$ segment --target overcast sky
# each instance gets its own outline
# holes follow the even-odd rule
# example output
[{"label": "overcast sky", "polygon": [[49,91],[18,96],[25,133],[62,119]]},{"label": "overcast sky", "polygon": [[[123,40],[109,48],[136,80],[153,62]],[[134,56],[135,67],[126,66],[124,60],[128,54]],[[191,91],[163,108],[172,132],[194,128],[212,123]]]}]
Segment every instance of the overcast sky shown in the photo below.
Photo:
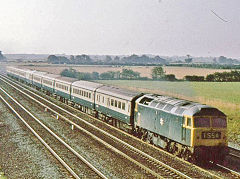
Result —
[{"label": "overcast sky", "polygon": [[240,0],[0,0],[0,49],[5,53],[18,53],[71,54],[107,54],[114,55],[143,54],[166,55],[170,56],[175,55],[184,55],[189,54],[193,56],[218,56],[223,55],[229,57],[240,58]]}]

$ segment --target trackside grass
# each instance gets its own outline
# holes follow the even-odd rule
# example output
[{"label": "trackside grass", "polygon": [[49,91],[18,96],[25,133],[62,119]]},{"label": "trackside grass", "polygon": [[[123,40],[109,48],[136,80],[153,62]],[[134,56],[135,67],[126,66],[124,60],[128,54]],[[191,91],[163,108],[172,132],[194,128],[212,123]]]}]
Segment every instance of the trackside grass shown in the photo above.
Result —
[{"label": "trackside grass", "polygon": [[228,130],[229,140],[236,143],[240,144],[240,82],[176,82],[156,81],[118,80],[99,80],[98,83],[108,84],[137,91],[148,93],[153,93],[157,94],[168,95],[184,99],[198,102],[212,106],[217,108],[223,111],[228,117]]}]

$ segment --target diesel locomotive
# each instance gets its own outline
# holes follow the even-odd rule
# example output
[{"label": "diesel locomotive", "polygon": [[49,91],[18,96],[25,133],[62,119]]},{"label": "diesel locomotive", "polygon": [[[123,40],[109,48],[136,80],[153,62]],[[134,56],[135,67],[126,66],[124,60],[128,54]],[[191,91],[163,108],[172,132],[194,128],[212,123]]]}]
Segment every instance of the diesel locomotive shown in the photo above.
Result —
[{"label": "diesel locomotive", "polygon": [[160,147],[180,157],[193,162],[204,161],[209,161],[218,162],[223,160],[227,153],[227,118],[225,114],[216,108],[194,102],[162,95],[150,94],[145,94],[98,83],[86,81],[80,81],[76,79],[48,73],[18,68],[19,67],[7,67],[7,74],[12,77],[44,91],[49,95],[53,95],[62,101],[68,103],[84,112],[92,115],[134,135],[149,143]]}]

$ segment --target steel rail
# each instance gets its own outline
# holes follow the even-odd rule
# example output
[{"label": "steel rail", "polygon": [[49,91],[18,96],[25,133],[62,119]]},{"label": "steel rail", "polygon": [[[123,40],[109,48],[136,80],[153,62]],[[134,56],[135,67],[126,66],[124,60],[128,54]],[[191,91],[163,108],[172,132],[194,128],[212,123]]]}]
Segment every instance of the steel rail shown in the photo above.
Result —
[{"label": "steel rail", "polygon": [[36,133],[34,129],[29,126],[26,122],[20,115],[20,114],[15,111],[12,107],[2,96],[1,94],[0,97],[5,104],[14,112],[17,116],[27,127],[38,139],[53,155],[70,173],[75,177],[73,178],[80,179],[76,173],[65,163],[61,157],[59,157],[56,153],[42,138]]},{"label": "steel rail", "polygon": [[[45,129],[60,142],[73,153],[82,161],[88,166],[102,178],[107,179],[107,177],[103,174],[89,162],[65,142],[53,132],[45,125],[38,119],[32,114],[23,106],[18,102],[4,90],[0,87],[0,91],[1,90],[18,105],[35,120]],[[10,108],[24,123],[34,134],[50,151],[68,170],[75,178],[80,179],[80,177],[64,162],[54,151],[31,127],[13,108],[5,101],[1,95],[0,96],[1,98]]]},{"label": "steel rail", "polygon": [[[230,150],[229,155],[236,157],[236,158],[240,158],[240,150],[237,149],[232,147],[230,147],[228,146],[228,148]],[[234,153],[235,151],[237,154]],[[232,152],[233,152],[233,153]],[[237,155],[238,154],[238,155]]]},{"label": "steel rail", "polygon": [[[157,173],[153,171],[149,168],[140,163],[134,159],[130,157],[116,148],[112,146],[98,137],[91,133],[85,129],[84,129],[70,120],[68,119],[64,116],[47,106],[24,92],[22,92],[24,94],[39,104],[43,106],[50,111],[57,115],[57,118],[61,117],[61,118],[65,120],[69,123],[90,136],[104,145],[108,148],[120,155],[128,160],[132,162],[144,170],[149,173],[153,176],[157,178],[163,178],[162,176]],[[167,164],[165,164],[161,166],[163,166],[169,170],[174,172],[178,170],[172,169],[174,170],[172,170],[167,167],[164,166]],[[179,176],[186,178],[191,179],[191,177],[184,177],[184,174]],[[16,89],[21,92],[21,91],[18,89],[14,87]],[[107,134],[109,134],[105,132],[106,131],[103,131]],[[39,96],[41,99],[43,98]],[[51,104],[54,105],[55,107],[55,104]],[[81,120],[83,119],[81,119],[79,118]],[[97,127],[96,129],[98,129]],[[178,173],[177,175],[179,175]],[[78,118],[77,116],[76,117]]]},{"label": "steel rail", "polygon": [[[67,113],[73,116],[74,117],[75,117],[82,121],[82,119],[75,115],[58,106],[42,97],[36,94],[25,87],[22,86],[17,83],[10,80],[4,76],[2,77],[6,79],[7,79],[7,80],[21,88],[36,96],[45,101],[51,104]],[[205,172],[215,178],[222,178],[214,174],[204,170],[201,168],[197,166],[194,167],[196,167],[200,170],[202,170],[202,172]],[[4,80],[2,78],[2,80],[10,85],[14,88],[21,92],[21,93],[25,94],[31,98],[32,98],[32,97],[27,94],[26,93],[21,91],[17,88],[11,84],[10,84]],[[153,158],[154,162],[156,161],[158,163],[160,162],[161,164],[161,161],[157,161],[159,160]],[[43,105],[45,107],[50,110],[45,104],[40,104]],[[34,100],[39,103],[40,103],[42,102],[36,101],[33,97],[33,101]],[[112,137],[116,139],[116,140],[120,140],[119,139],[114,137],[114,136]],[[87,122],[83,120],[83,122],[87,123],[89,122]],[[147,157],[147,159],[149,155],[147,154],[146,153]],[[187,176],[187,177],[184,178],[191,178]],[[122,141],[120,141],[123,143],[126,143]],[[143,155],[145,154],[143,151]],[[150,155],[150,159],[152,158]],[[56,113],[59,115],[61,114]],[[64,115],[63,118],[65,118]],[[141,150],[140,153],[142,153]],[[182,161],[185,162],[187,161]],[[92,125],[91,123],[90,125]],[[97,130],[99,130],[98,128]],[[128,143],[127,145],[129,145]],[[95,126],[94,127],[95,129]]]},{"label": "steel rail", "polygon": [[[90,126],[95,129],[101,132],[111,138],[128,147],[132,150],[151,160],[159,165],[160,165],[173,172],[177,175],[183,178],[190,179],[192,178],[183,173],[160,161],[134,147],[123,141],[101,129],[86,121],[74,114],[73,114],[66,110],[49,101],[42,97],[30,91],[29,92],[50,104],[70,115],[80,120],[86,124],[86,125]],[[101,139],[99,139],[100,142],[104,142],[102,143],[107,146],[111,149],[134,163],[152,175],[158,178],[163,178],[162,176],[157,173],[153,171],[149,168],[138,162],[125,154],[109,144],[108,144],[104,141]],[[56,114],[57,116],[62,118],[63,119],[67,119],[64,116],[57,112],[52,109],[46,105],[42,103],[26,93],[20,90],[12,85],[8,83],[10,85],[17,90],[44,107],[48,110]],[[68,123],[69,122],[76,127],[87,132],[89,132],[82,128],[78,125],[74,123],[70,120],[68,118]],[[98,138],[98,137],[92,134],[90,135],[96,139]]]},{"label": "steel rail", "polygon": [[224,169],[228,171],[239,178],[240,178],[240,173],[231,169],[228,168],[222,165],[218,164],[216,164],[217,166]]}]

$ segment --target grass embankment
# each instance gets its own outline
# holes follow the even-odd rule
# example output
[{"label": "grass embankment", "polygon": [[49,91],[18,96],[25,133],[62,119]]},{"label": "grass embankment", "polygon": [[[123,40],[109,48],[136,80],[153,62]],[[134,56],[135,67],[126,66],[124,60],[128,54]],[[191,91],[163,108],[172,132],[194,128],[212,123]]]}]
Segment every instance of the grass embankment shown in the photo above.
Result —
[{"label": "grass embankment", "polygon": [[240,144],[240,86],[240,82],[176,82],[154,81],[141,81],[119,80],[102,80],[97,82],[109,84],[141,92],[168,95],[180,98],[194,101],[209,105],[217,108],[224,112],[228,117],[228,132],[229,140],[236,143]]}]

